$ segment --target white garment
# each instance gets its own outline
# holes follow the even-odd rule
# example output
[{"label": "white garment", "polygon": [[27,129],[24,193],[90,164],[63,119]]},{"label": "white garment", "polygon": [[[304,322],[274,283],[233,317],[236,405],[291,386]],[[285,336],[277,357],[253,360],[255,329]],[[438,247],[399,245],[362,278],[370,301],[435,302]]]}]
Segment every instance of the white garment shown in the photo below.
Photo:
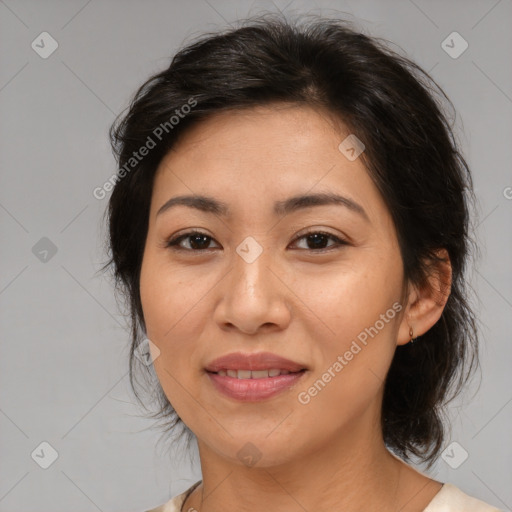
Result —
[{"label": "white garment", "polygon": [[[423,512],[503,512],[498,509],[466,494],[452,484],[446,483],[436,495]],[[201,480],[182,493],[176,496],[166,503],[158,507],[145,512],[180,512],[182,506],[186,498],[201,482]],[[185,510],[182,512],[189,512]]]}]

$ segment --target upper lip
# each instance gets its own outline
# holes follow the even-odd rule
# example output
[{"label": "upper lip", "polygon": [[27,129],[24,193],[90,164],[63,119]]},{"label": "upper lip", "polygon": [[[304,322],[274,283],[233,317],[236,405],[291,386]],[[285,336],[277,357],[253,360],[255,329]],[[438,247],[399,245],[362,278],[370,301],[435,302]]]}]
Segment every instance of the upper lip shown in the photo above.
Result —
[{"label": "upper lip", "polygon": [[275,369],[286,370],[293,372],[304,370],[305,366],[301,364],[269,352],[249,353],[236,352],[222,356],[210,362],[205,368],[208,372],[217,372],[221,370],[258,370]]}]

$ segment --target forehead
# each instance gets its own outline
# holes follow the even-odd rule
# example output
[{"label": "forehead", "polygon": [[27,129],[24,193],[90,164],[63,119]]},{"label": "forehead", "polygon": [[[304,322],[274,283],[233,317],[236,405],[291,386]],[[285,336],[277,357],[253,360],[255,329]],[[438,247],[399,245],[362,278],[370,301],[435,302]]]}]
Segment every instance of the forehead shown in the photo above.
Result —
[{"label": "forehead", "polygon": [[265,201],[274,202],[292,195],[303,194],[307,192],[333,192],[352,198],[369,211],[386,208],[361,159],[350,160],[339,150],[339,145],[351,132],[327,112],[303,106],[281,104],[219,113],[199,123],[183,134],[178,144],[164,157],[157,170],[153,194],[154,208],[160,208],[170,195],[199,194],[214,196],[227,203],[238,202],[248,209],[251,204],[260,205]]},{"label": "forehead", "polygon": [[316,109],[310,106],[302,106],[295,104],[278,103],[270,105],[229,110],[216,113],[199,122],[185,132],[169,154],[178,154],[191,158],[201,158],[205,151],[212,152],[219,158],[223,152],[226,158],[245,153],[263,158],[268,153],[281,154],[282,159],[296,155],[304,156],[305,149],[313,157],[318,157],[318,152],[323,150],[331,142],[339,142],[350,133],[347,128],[335,116],[323,109]]}]

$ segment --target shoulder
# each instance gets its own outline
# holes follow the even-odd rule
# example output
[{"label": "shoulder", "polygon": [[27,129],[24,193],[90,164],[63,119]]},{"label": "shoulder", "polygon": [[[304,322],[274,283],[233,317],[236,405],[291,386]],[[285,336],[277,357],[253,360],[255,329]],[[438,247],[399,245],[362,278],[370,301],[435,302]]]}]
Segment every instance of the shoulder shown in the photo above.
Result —
[{"label": "shoulder", "polygon": [[425,509],[424,512],[501,512],[500,510],[473,497],[468,495],[452,484],[446,483]]},{"label": "shoulder", "polygon": [[[446,483],[423,512],[502,512],[502,511],[473,497],[468,495],[452,484]],[[186,498],[202,481],[198,481],[185,491],[163,504],[145,512],[180,512],[182,506]]]},{"label": "shoulder", "polygon": [[188,495],[202,482],[198,481],[182,493],[173,497],[172,499],[165,503],[157,507],[150,510],[144,512],[180,512],[183,504]]}]

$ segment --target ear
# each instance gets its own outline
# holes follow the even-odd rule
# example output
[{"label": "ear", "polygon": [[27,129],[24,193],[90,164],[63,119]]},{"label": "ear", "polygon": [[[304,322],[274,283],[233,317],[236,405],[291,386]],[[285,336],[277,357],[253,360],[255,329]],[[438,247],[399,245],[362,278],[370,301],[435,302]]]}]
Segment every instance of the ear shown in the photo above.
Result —
[{"label": "ear", "polygon": [[430,271],[425,283],[419,286],[408,284],[407,303],[398,332],[397,345],[404,345],[410,342],[410,328],[413,328],[413,339],[426,333],[440,318],[451,291],[452,275],[452,269],[450,259],[446,249],[440,249],[434,252],[439,259],[432,259],[428,260]]}]

